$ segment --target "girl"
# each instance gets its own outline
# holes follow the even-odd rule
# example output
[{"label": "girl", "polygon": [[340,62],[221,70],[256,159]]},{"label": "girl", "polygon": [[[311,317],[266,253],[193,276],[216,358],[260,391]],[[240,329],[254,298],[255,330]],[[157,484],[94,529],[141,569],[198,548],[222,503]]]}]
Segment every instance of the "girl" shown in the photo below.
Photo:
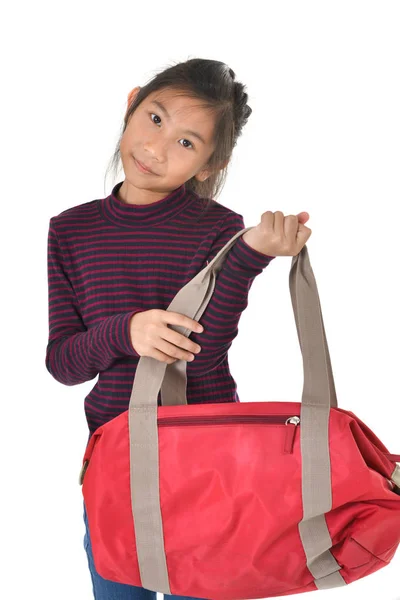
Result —
[{"label": "girl", "polygon": [[[243,85],[235,80],[235,73],[220,61],[192,59],[162,71],[143,87],[136,87],[130,92],[122,133],[113,160],[116,166],[121,159],[126,179],[114,186],[110,195],[69,208],[50,219],[48,241],[49,333],[45,363],[50,374],[61,383],[72,386],[99,377],[83,403],[90,437],[97,428],[128,409],[136,367],[141,356],[149,356],[168,363],[179,359],[187,361],[187,403],[239,402],[235,382],[229,370],[228,351],[238,332],[238,321],[247,304],[249,291],[254,280],[275,256],[298,255],[312,231],[303,225],[309,218],[307,213],[284,217],[280,211],[263,213],[260,224],[239,237],[231,249],[218,275],[213,295],[202,317],[202,325],[182,314],[165,310],[176,293],[203,268],[237,232],[245,227],[242,216],[212,199],[221,190],[233,149],[251,112]],[[86,510],[84,505],[85,544],[95,599],[156,600],[156,592],[103,579],[96,571],[92,555]],[[171,329],[168,325],[183,325],[193,332],[190,339]]]}]

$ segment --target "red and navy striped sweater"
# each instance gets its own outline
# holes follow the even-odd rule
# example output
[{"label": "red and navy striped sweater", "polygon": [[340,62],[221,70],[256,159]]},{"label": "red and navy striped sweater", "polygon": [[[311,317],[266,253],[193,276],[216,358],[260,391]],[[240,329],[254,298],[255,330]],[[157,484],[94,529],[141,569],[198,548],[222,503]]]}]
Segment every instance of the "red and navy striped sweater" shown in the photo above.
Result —
[{"label": "red and navy striped sweater", "polygon": [[[131,344],[128,321],[135,312],[153,309],[166,309],[179,290],[209,263],[234,234],[245,227],[242,216],[214,200],[205,212],[202,198],[183,184],[160,200],[148,205],[128,204],[119,199],[118,191],[123,182],[118,182],[108,197],[87,202],[68,209],[50,218],[48,238],[48,280],[49,334],[45,362],[47,370],[58,382],[71,386],[99,377],[83,403],[90,435],[101,425],[128,409],[135,372],[140,357]],[[205,327],[202,333],[192,332],[189,337],[201,346],[201,351],[192,362],[187,362],[187,403],[239,402],[235,382],[229,370],[228,350],[238,333],[238,321],[248,302],[248,294],[255,277],[260,274],[273,258],[254,250],[240,237],[230,250],[217,277],[214,293],[199,322]],[[157,405],[161,405],[161,396],[159,392]]]}]

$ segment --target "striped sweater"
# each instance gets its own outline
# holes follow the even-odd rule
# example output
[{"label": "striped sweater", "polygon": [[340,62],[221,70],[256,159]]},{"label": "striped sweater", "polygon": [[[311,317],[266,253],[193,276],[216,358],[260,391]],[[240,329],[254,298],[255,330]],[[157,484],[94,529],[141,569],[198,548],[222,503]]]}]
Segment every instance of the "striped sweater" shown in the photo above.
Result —
[{"label": "striped sweater", "polygon": [[[135,372],[140,357],[133,346],[130,335],[130,319],[136,312],[154,309],[166,309],[178,291],[201,270],[237,232],[245,227],[242,216],[214,200],[205,211],[203,199],[183,184],[160,200],[148,205],[128,204],[120,199],[118,191],[123,182],[118,182],[106,198],[89,201],[65,210],[50,219],[48,235],[48,289],[49,331],[45,362],[48,372],[60,383],[71,386],[99,377],[84,401],[84,409],[90,435],[100,426],[128,409]],[[201,351],[192,362],[187,362],[187,404],[226,402],[239,402],[236,383],[229,370],[228,350],[238,333],[238,321],[248,302],[248,296],[252,283],[273,258],[256,251],[239,237],[228,253],[216,280],[215,290],[199,322],[205,327],[203,333],[191,332],[189,338],[201,346]],[[161,406],[161,393],[157,404]]]}]

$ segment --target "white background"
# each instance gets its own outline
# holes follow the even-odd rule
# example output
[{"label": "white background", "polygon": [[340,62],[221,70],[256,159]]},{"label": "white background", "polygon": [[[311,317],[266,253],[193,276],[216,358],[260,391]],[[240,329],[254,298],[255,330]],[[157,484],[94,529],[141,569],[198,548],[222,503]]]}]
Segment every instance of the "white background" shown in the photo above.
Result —
[{"label": "white background", "polygon": [[[358,1],[182,2],[18,2],[3,8],[1,41],[3,86],[1,118],[2,176],[2,374],[1,493],[2,571],[0,595],[8,600],[36,597],[46,600],[92,599],[91,583],[83,543],[82,497],[78,477],[88,433],[82,402],[96,381],[70,387],[57,383],[45,369],[48,324],[46,251],[49,218],[68,208],[109,194],[115,180],[104,185],[105,171],[117,141],[129,91],[175,61],[198,57],[226,61],[247,88],[252,114],[235,149],[227,182],[217,201],[244,215],[246,226],[257,225],[264,210],[281,211],[286,215],[309,211],[312,234],[307,245],[317,283],[340,407],[351,410],[370,427],[392,453],[400,453],[399,337],[400,117],[400,5],[393,1]],[[241,401],[300,401],[303,383],[302,361],[289,292],[290,257],[277,257],[254,282],[229,358]],[[344,588],[323,591],[324,597],[399,599],[400,550],[387,567]]]}]

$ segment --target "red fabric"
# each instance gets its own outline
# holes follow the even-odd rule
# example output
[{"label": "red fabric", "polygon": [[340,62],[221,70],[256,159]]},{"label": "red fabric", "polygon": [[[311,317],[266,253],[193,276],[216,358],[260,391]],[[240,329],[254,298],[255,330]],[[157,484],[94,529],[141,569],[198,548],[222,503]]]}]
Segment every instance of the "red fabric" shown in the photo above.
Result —
[{"label": "red fabric", "polygon": [[[300,423],[292,437],[285,424],[248,422],[242,423],[158,426],[160,494],[164,541],[171,594],[226,600],[274,597],[316,590],[313,576],[308,568],[298,529],[302,516]],[[331,552],[340,565],[340,573],[347,585],[380,569],[391,561],[400,542],[400,497],[389,480],[395,465],[388,450],[366,425],[350,411],[332,407],[329,422],[329,437],[333,509],[325,516],[332,542]],[[97,429],[88,443],[82,463],[89,460],[82,487],[87,512],[95,565],[100,576],[115,582],[142,586],[136,553],[134,518],[131,507],[128,415],[128,410]],[[158,419],[176,417],[191,419],[225,415],[230,416],[301,415],[301,402],[256,402],[251,403],[168,406],[157,407]]]}]

